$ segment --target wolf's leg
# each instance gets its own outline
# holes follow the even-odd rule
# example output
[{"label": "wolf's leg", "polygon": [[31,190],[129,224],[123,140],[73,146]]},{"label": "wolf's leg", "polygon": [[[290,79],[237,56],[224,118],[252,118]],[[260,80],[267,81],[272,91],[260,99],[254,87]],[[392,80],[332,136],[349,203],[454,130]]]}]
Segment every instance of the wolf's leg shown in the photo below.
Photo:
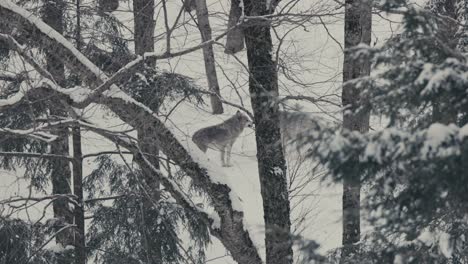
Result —
[{"label": "wolf's leg", "polygon": [[233,142],[229,143],[226,147],[227,155],[226,165],[227,167],[231,167],[232,166],[231,161],[231,153]]}]

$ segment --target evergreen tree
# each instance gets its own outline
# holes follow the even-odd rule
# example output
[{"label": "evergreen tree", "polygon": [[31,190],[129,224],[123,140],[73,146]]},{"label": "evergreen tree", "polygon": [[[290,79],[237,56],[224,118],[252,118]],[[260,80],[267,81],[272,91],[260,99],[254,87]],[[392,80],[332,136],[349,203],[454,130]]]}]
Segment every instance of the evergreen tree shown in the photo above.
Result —
[{"label": "evergreen tree", "polygon": [[[95,261],[102,263],[178,263],[188,259],[195,263],[202,263],[204,259],[204,249],[209,241],[208,229],[202,221],[179,207],[166,191],[159,189],[159,183],[152,171],[143,171],[135,161],[123,166],[109,156],[101,156],[96,159],[97,168],[86,179],[85,186],[89,201],[104,196],[116,197],[110,206],[104,206],[101,202],[87,203],[87,208],[91,211],[93,216],[87,237],[87,244]],[[142,64],[129,79],[119,83],[123,90],[137,100],[156,112],[171,107],[172,101],[191,100],[198,104],[203,102],[197,87],[192,79],[182,75],[158,70],[154,62]],[[109,14],[103,14],[97,18],[92,26],[95,37],[91,42],[87,43],[85,51],[91,60],[111,74],[136,57],[130,51],[127,43],[122,36],[119,21]],[[152,5],[144,1],[133,7],[147,15],[135,15],[140,19],[137,34],[136,49],[139,54],[151,51],[153,38],[147,29],[153,28],[144,24],[152,23],[152,19],[142,19],[150,16]],[[151,162],[158,167],[159,158],[155,142],[147,142],[148,138],[142,130],[138,134],[142,151],[152,157]],[[179,230],[188,230],[192,243],[182,243],[180,236],[185,234]],[[111,192],[100,192],[107,189]],[[136,155],[134,161],[140,156]]]},{"label": "evergreen tree", "polygon": [[[466,175],[468,160],[468,126],[464,114],[468,108],[468,97],[467,58],[458,45],[460,39],[452,39],[453,45],[443,38],[448,29],[443,26],[452,24],[454,20],[443,13],[428,9],[416,8],[405,1],[386,1],[379,7],[388,12],[403,12],[403,29],[401,34],[393,38],[380,48],[358,47],[353,49],[356,59],[364,61],[372,57],[377,74],[370,77],[361,78],[355,81],[356,87],[360,87],[360,95],[366,99],[357,111],[370,111],[387,119],[386,125],[380,130],[368,134],[344,129],[339,133],[321,123],[320,132],[310,136],[308,140],[315,143],[309,154],[318,158],[327,165],[334,178],[339,179],[351,174],[358,181],[371,183],[370,191],[366,194],[365,205],[371,222],[377,229],[363,241],[360,252],[356,252],[352,261],[363,263],[466,263],[467,259],[465,239],[467,234],[466,215],[468,196],[468,179]],[[450,27],[459,36],[463,36],[464,32]]]},{"label": "evergreen tree", "polygon": [[[178,263],[189,258],[196,263],[204,263],[204,249],[209,241],[209,235],[206,225],[199,219],[191,214],[175,203],[174,199],[164,190],[160,191],[160,201],[149,208],[143,208],[144,202],[147,198],[148,190],[141,170],[134,166],[130,171],[128,165],[117,163],[108,156],[101,156],[96,159],[98,166],[88,177],[85,185],[91,200],[104,194],[112,197],[116,197],[111,206],[104,206],[100,201],[89,204],[94,216],[89,228],[88,239],[88,244],[98,263],[139,263],[148,261],[145,242],[153,245],[155,240],[160,246],[162,263]],[[180,230],[187,230],[192,243],[182,243],[181,237],[184,233]],[[154,216],[151,224],[145,223],[145,217]],[[109,187],[111,193],[101,193],[105,186]],[[146,240],[144,235],[148,235]]]}]

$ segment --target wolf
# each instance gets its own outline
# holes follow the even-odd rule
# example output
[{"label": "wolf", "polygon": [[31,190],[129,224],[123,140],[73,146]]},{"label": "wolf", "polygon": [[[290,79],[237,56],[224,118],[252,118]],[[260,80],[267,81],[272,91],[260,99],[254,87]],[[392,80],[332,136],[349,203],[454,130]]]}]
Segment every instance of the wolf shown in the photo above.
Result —
[{"label": "wolf", "polygon": [[317,129],[317,124],[315,120],[311,116],[304,112],[296,111],[284,111],[279,110],[279,116],[281,137],[283,149],[294,146],[299,148],[299,145],[303,144],[304,137],[308,135],[312,130]]},{"label": "wolf", "polygon": [[223,167],[228,167],[232,166],[230,162],[231,160],[231,152],[233,144],[243,131],[245,127],[253,127],[252,121],[238,110],[235,115],[220,124],[203,128],[195,132],[192,137],[192,140],[205,154],[208,148],[219,150],[221,153],[221,162]]}]

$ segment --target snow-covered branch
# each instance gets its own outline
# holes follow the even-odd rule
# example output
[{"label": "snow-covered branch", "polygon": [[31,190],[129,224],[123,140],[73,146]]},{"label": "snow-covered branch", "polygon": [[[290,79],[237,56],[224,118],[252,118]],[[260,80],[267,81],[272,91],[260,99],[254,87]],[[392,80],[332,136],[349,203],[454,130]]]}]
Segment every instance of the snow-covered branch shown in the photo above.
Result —
[{"label": "snow-covered branch", "polygon": [[52,154],[44,153],[37,153],[19,152],[0,152],[0,156],[9,157],[19,157],[38,158],[57,159],[65,159],[71,161],[73,161],[73,157],[61,155]]},{"label": "snow-covered branch", "polygon": [[2,71],[1,73],[0,71],[0,81],[15,82],[20,82],[26,79],[26,77],[24,73],[16,74],[11,73]]},{"label": "snow-covered branch", "polygon": [[[19,137],[29,138],[50,143],[56,140],[57,136],[53,134],[46,132],[49,130],[58,127],[68,126],[69,125],[74,124],[78,121],[71,119],[66,119],[64,120],[56,121],[26,129],[20,129],[0,128],[0,134],[10,135],[14,136]],[[0,110],[4,109],[11,106],[10,104],[2,105],[0,102]]]},{"label": "snow-covered branch", "polygon": [[0,134],[2,134],[5,136],[11,136],[29,138],[49,143],[55,140],[56,140],[57,136],[45,132],[39,131],[35,129],[20,130],[18,129],[0,128]]},{"label": "snow-covered branch", "polygon": [[[316,131],[308,136],[306,141],[313,142],[309,155],[317,157],[327,163],[331,169],[337,171],[339,175],[344,174],[350,170],[347,164],[351,164],[363,174],[365,170],[385,168],[385,164],[399,162],[403,167],[407,163],[414,165],[417,162],[422,164],[459,157],[463,158],[463,152],[467,142],[468,136],[468,125],[460,127],[453,124],[447,125],[435,123],[426,129],[419,130],[417,132],[394,128],[388,128],[384,130],[368,134],[364,134],[354,131],[345,130],[337,132],[329,127],[321,127]],[[370,173],[369,175],[379,175],[376,173]],[[377,166],[368,165],[373,164]]]},{"label": "snow-covered branch", "polygon": [[[243,223],[244,214],[240,205],[240,199],[233,191],[227,180],[228,176],[224,174],[220,168],[211,164],[192,142],[177,137],[151,110],[127,95],[117,85],[111,84],[108,90],[99,95],[99,98],[93,98],[92,102],[103,104],[116,114],[124,121],[135,128],[142,128],[150,134],[157,135],[158,144],[160,148],[170,159],[175,161],[187,174],[199,188],[204,190],[211,200],[214,208],[221,219],[219,232],[213,233],[231,253],[233,258],[240,263],[261,263],[261,259]],[[64,62],[67,67],[83,79],[85,83],[93,87],[97,87],[105,85],[109,78],[76,49],[66,39],[29,12],[8,1],[0,1],[0,22],[6,24],[14,22],[24,25],[18,30],[27,29],[33,34],[26,35],[35,41],[31,41],[44,49],[53,50],[57,57]],[[131,63],[135,65],[142,62],[149,57],[159,59],[184,55],[201,48],[205,45],[211,45],[226,34],[226,32],[216,38],[180,52],[159,55],[152,53],[146,54]],[[71,95],[65,91],[49,86],[48,89],[63,97],[65,102],[80,104],[81,102],[74,101]],[[166,181],[165,188],[171,187],[170,183]],[[121,74],[126,74],[126,71],[121,71]],[[90,91],[83,87],[84,91]]]}]

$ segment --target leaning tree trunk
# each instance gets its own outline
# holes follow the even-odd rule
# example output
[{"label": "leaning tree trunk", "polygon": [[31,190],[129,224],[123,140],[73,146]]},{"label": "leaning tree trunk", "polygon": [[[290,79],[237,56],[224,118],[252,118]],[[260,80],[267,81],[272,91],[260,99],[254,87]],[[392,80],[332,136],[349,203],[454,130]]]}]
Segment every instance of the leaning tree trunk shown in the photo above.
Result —
[{"label": "leaning tree trunk", "polygon": [[[52,159],[52,168],[51,172],[52,184],[52,190],[53,194],[71,194],[70,179],[71,181],[71,173],[69,161],[65,159]],[[58,32],[63,33],[64,27],[64,18],[65,2],[61,0],[49,1],[44,2],[43,11],[43,20]],[[65,86],[65,74],[64,65],[53,50],[45,50],[47,69],[59,84],[63,87]],[[73,224],[73,214],[69,206],[67,199],[55,199],[53,205],[54,217],[60,220],[56,228],[57,231],[65,226]],[[68,128],[58,128],[56,131],[58,138],[51,145],[51,153],[57,155],[69,156]],[[56,237],[56,243],[64,247],[68,245],[74,245],[72,228],[68,228],[60,232]],[[50,114],[54,117],[63,117],[67,113],[62,109],[50,108]],[[59,263],[71,263],[71,259],[64,259],[59,259]]]},{"label": "leaning tree trunk", "polygon": [[[143,201],[142,208],[143,213],[142,240],[142,245],[144,245],[147,256],[147,260],[149,264],[157,264],[162,263],[161,241],[161,237],[152,237],[150,230],[156,224],[157,218],[154,214],[155,207],[158,203],[160,199],[159,193],[160,191],[160,181],[153,171],[143,166],[142,171],[144,186],[140,186]],[[135,43],[135,53],[142,56],[145,52],[154,52],[154,32],[155,28],[154,15],[154,8],[155,4],[154,0],[133,0]],[[149,160],[155,168],[159,169],[159,162],[158,158],[159,150],[158,146],[153,134],[149,133],[147,129],[141,127],[137,129],[137,134],[141,151],[149,155]],[[156,66],[156,60],[151,60],[146,64],[152,67]],[[137,160],[141,159],[141,155],[134,158]]]},{"label": "leaning tree trunk", "polygon": [[[357,111],[364,98],[361,98],[357,87],[347,82],[356,78],[370,74],[370,62],[355,59],[349,49],[355,47],[361,43],[370,45],[371,37],[371,0],[345,0],[345,50],[343,66],[343,78],[342,103],[345,109],[343,116],[343,129],[359,131],[365,134],[369,129],[369,119],[370,113],[367,111]],[[355,175],[344,175],[343,188],[342,206],[343,214],[343,234],[342,238],[343,248],[341,256],[341,263],[350,263],[350,256],[358,249],[356,244],[360,239],[360,192],[361,186],[359,177]]]},{"label": "leaning tree trunk", "polygon": [[[211,201],[215,212],[219,215],[220,220],[216,226],[210,225],[214,220],[192,203],[178,188],[176,184],[168,177],[160,176],[165,188],[180,205],[207,223],[210,227],[211,234],[219,239],[230,253],[233,259],[239,263],[252,264],[262,264],[258,250],[254,245],[244,223],[244,213],[236,207],[238,198],[234,191],[227,185],[213,180],[212,172],[207,169],[209,165],[206,159],[195,159],[190,149],[197,147],[192,144],[188,148],[176,137],[152,111],[138,103],[125,97],[116,97],[111,95],[91,96],[84,103],[74,101],[69,94],[51,88],[46,85],[44,89],[31,89],[22,99],[35,98],[54,97],[69,103],[74,107],[82,109],[93,103],[106,106],[122,120],[135,128],[143,128],[148,130],[151,135],[156,135],[161,148],[168,158],[174,161],[192,180],[195,186],[207,194]],[[42,21],[22,8],[8,1],[0,1],[0,25],[14,25],[18,23],[22,24],[15,33],[24,35],[27,40],[35,46],[45,49],[54,49],[69,69],[77,74],[91,87],[107,87],[112,83],[129,77],[131,71],[142,64],[144,60],[140,57],[133,62],[133,66],[118,72],[113,80],[107,80],[108,76],[101,71],[90,61],[86,57],[75,55],[80,53],[62,36],[50,27],[43,25]],[[124,147],[136,152],[135,146],[124,139],[97,129],[95,132]],[[17,51],[24,58],[31,59],[27,52],[13,41],[0,35],[0,39],[6,40],[10,48]],[[49,78],[48,74],[41,71],[40,67],[34,67],[45,79]],[[0,110],[9,109],[17,104],[0,105]],[[113,84],[113,88],[120,89],[117,85]],[[53,39],[48,35],[54,34]],[[154,58],[154,54],[149,56]]]},{"label": "leaning tree trunk", "polygon": [[[244,29],[250,75],[249,79],[249,88],[254,115],[256,131],[257,155],[262,198],[263,202],[265,227],[266,263],[271,264],[277,263],[281,264],[292,263],[292,249],[290,241],[290,208],[288,196],[288,189],[286,175],[286,164],[282,149],[279,122],[277,73],[275,63],[272,58],[272,41],[270,31],[271,26],[263,21],[258,22]],[[246,16],[258,16],[267,15],[266,0],[244,0]]]},{"label": "leaning tree trunk", "polygon": [[[212,109],[213,114],[222,114],[224,110],[220,97],[220,90],[217,76],[214,53],[212,45],[208,45],[203,48],[203,53],[207,78],[209,89],[212,94],[210,98]],[[209,16],[207,7],[206,0],[195,0],[195,5],[198,23],[198,27],[201,34],[202,40],[203,42],[208,41],[212,39],[212,32],[211,27],[209,21]]]}]

